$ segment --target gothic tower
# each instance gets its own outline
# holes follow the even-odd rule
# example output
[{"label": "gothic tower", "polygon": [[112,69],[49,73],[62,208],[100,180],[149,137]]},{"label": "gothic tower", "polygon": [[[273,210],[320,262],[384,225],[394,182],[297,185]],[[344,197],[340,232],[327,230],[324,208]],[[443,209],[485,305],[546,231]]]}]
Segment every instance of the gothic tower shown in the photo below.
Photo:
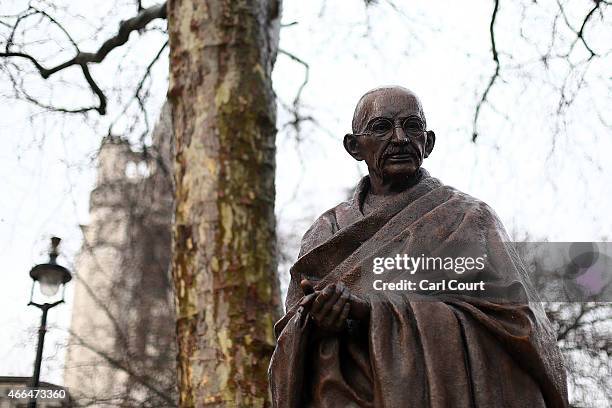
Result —
[{"label": "gothic tower", "polygon": [[101,144],[98,157],[96,186],[90,196],[90,224],[83,227],[83,244],[75,265],[75,295],[65,372],[65,384],[81,406],[125,406],[154,407],[175,406],[176,389],[174,309],[169,268],[170,261],[172,208],[171,131],[168,108],[164,107],[160,120],[154,129],[152,147],[136,153],[125,139],[117,137],[106,137]]}]

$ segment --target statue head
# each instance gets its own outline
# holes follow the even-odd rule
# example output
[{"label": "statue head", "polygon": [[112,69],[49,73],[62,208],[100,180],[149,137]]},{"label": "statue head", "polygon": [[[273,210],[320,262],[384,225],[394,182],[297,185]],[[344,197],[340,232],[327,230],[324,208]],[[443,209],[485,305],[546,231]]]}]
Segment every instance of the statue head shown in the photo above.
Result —
[{"label": "statue head", "polygon": [[435,132],[426,130],[426,120],[419,98],[411,91],[405,88],[397,86],[387,86],[373,89],[361,97],[355,109],[352,124],[352,133],[344,136],[344,147],[351,156],[357,160],[366,162],[370,174],[371,182],[392,183],[400,183],[416,174],[423,161],[432,152],[435,142]]}]

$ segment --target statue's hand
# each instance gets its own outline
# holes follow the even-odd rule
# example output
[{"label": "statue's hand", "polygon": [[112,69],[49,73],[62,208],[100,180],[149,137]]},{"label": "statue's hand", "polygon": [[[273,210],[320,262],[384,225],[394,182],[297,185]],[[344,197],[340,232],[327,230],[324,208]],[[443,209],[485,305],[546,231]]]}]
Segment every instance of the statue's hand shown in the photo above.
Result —
[{"label": "statue's hand", "polygon": [[[315,291],[315,284],[308,279],[304,279],[299,283],[305,295],[302,299],[301,305],[311,314],[320,327],[333,331],[340,331],[344,326],[347,318],[349,318],[367,323],[370,312],[370,305],[368,301],[354,294],[342,283],[335,285],[330,285],[319,291]],[[347,312],[343,311],[337,312],[343,302],[349,306],[341,306],[348,308],[348,316],[344,316]],[[314,310],[314,306],[318,299],[318,306]],[[325,314],[327,310],[331,310],[329,314]],[[349,299],[345,302],[346,295]],[[340,292],[339,296],[334,297],[334,294],[338,295]],[[336,312],[333,311],[336,306]]]},{"label": "statue's hand", "polygon": [[310,313],[317,325],[323,330],[331,332],[339,332],[344,329],[351,307],[350,299],[351,295],[349,289],[341,282],[337,284],[330,284],[318,293],[313,303]]}]

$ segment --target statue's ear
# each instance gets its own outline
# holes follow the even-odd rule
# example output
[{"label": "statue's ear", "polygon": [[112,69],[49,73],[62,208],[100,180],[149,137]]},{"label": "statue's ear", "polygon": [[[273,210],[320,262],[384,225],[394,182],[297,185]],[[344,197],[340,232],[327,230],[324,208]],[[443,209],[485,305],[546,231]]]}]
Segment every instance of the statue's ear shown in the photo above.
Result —
[{"label": "statue's ear", "polygon": [[425,147],[425,158],[427,158],[432,151],[434,147],[435,143],[435,133],[431,130],[426,132],[427,136]]},{"label": "statue's ear", "polygon": [[364,160],[358,147],[357,138],[354,134],[346,134],[343,140],[343,144],[347,152],[356,160],[360,161]]}]

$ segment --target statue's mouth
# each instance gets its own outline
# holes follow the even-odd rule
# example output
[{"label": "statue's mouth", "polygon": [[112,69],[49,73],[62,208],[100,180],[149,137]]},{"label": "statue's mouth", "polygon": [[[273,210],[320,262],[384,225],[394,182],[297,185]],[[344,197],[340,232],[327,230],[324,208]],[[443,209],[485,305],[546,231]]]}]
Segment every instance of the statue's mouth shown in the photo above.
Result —
[{"label": "statue's mouth", "polygon": [[408,145],[404,145],[402,146],[390,146],[387,151],[384,155],[384,159],[387,161],[396,163],[401,162],[409,161],[414,159],[415,154],[412,148]]},{"label": "statue's mouth", "polygon": [[386,158],[387,161],[395,163],[399,162],[403,162],[413,160],[413,154],[411,153],[405,153],[403,154],[399,154],[387,155]]}]

